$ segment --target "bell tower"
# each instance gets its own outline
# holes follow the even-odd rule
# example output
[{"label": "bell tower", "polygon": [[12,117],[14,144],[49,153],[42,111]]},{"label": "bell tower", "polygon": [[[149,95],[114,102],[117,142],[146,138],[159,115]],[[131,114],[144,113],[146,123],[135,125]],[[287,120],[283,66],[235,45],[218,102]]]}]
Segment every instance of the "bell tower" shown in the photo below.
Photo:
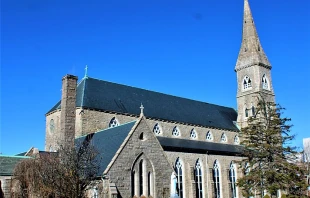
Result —
[{"label": "bell tower", "polygon": [[263,97],[267,101],[274,102],[275,97],[272,85],[271,74],[271,65],[263,49],[259,39],[255,25],[250,8],[248,0],[244,0],[244,10],[243,23],[242,42],[237,61],[235,68],[235,72],[237,73],[237,97],[238,115],[237,122],[240,127],[246,126],[246,122],[248,117],[252,116],[255,112],[255,108],[257,101],[257,97]]}]

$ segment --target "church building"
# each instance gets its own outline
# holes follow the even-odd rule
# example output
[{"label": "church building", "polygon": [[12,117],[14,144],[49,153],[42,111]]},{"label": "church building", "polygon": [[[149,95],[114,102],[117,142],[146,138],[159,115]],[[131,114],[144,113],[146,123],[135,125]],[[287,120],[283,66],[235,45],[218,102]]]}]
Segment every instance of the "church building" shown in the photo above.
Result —
[{"label": "church building", "polygon": [[62,80],[62,98],[46,114],[46,128],[45,151],[57,151],[59,143],[71,145],[78,141],[91,141],[102,157],[100,168],[101,179],[99,185],[103,188],[95,187],[90,193],[90,197],[117,197],[126,198],[139,197],[166,198],[170,197],[189,198],[242,198],[242,192],[236,185],[237,179],[243,175],[236,162],[242,159],[242,148],[239,135],[241,127],[246,126],[247,118],[254,115],[257,96],[262,96],[268,101],[274,101],[274,94],[271,76],[271,66],[260,42],[249,5],[248,0],[244,0],[244,8],[242,42],[237,61],[234,69],[237,77],[237,112],[234,108],[189,99],[106,81],[86,76],[79,82],[76,76],[70,75],[64,76]]}]

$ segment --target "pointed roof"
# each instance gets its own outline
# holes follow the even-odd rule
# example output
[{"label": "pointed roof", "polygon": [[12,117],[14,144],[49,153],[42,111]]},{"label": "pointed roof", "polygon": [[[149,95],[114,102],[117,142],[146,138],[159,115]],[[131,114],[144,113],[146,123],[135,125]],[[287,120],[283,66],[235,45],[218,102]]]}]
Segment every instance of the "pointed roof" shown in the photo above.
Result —
[{"label": "pointed roof", "polygon": [[270,69],[271,69],[271,66],[265,53],[260,42],[258,35],[252,15],[248,0],[244,0],[244,7],[243,26],[242,43],[237,62],[235,69],[235,71],[254,65],[259,65],[264,66]]},{"label": "pointed roof", "polygon": [[[101,111],[119,113],[139,117],[141,111],[139,107],[142,103],[144,107],[143,113],[149,118],[190,124],[202,126],[229,130],[234,131],[240,131],[233,122],[237,120],[237,112],[232,108],[212,104],[208,103],[174,96],[152,91],[115,83],[104,81],[88,77],[82,79],[82,81],[77,85],[76,106],[79,107]],[[61,102],[59,101],[47,114],[60,110]]]}]

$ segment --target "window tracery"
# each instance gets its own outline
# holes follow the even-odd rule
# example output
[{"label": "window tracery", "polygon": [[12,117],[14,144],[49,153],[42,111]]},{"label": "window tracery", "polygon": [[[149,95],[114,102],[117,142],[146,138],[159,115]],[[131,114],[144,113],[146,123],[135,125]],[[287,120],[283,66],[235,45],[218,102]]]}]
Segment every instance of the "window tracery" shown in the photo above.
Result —
[{"label": "window tracery", "polygon": [[263,89],[269,90],[269,85],[268,80],[265,74],[264,74],[262,78],[262,85]]},{"label": "window tracery", "polygon": [[203,197],[203,193],[202,176],[202,169],[201,165],[199,161],[199,159],[198,159],[195,165],[195,176],[196,192],[196,198],[201,198]]},{"label": "window tracery", "polygon": [[174,136],[180,136],[180,131],[178,127],[176,125],[173,129],[172,134]]},{"label": "window tracery", "polygon": [[177,192],[180,198],[183,198],[183,180],[182,167],[182,163],[181,163],[179,158],[177,158],[175,166],[175,171],[177,175],[176,174],[177,180]]},{"label": "window tracery", "polygon": [[220,166],[218,161],[217,159],[214,163],[213,170],[213,176],[214,188],[215,198],[221,198],[221,191],[220,170]]},{"label": "window tracery", "polygon": [[209,141],[213,141],[213,136],[211,132],[212,131],[208,131],[206,137],[207,140]]},{"label": "window tracery", "polygon": [[114,117],[110,120],[109,127],[114,127],[119,126],[119,124],[118,120]]},{"label": "window tracery", "polygon": [[157,135],[161,134],[161,128],[159,124],[157,123],[156,123],[153,129],[153,132]]},{"label": "window tracery", "polygon": [[221,137],[221,142],[227,142],[227,137],[225,133],[223,133]]},{"label": "window tracery", "polygon": [[237,134],[234,138],[234,143],[236,144],[240,144],[240,140]]},{"label": "window tracery", "polygon": [[230,165],[229,175],[230,185],[232,194],[232,198],[237,198],[236,182],[237,181],[236,177],[237,179],[236,174],[236,168],[234,163],[232,161]]},{"label": "window tracery", "polygon": [[55,123],[54,119],[51,119],[50,122],[50,132],[53,133],[54,133],[55,127]]},{"label": "window tracery", "polygon": [[190,133],[190,137],[194,139],[198,138],[197,137],[197,134],[195,130],[196,129],[192,129]]},{"label": "window tracery", "polygon": [[245,76],[243,80],[243,90],[247,90],[252,88],[252,83],[251,79],[247,76]]}]

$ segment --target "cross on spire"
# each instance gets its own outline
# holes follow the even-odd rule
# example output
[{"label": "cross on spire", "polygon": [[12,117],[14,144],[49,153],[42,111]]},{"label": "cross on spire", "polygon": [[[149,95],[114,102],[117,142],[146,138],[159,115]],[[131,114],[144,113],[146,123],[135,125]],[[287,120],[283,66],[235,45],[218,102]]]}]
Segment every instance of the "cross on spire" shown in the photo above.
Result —
[{"label": "cross on spire", "polygon": [[84,78],[85,78],[89,77],[87,75],[88,70],[88,66],[86,65],[85,69],[85,73]]},{"label": "cross on spire", "polygon": [[142,103],[141,104],[140,109],[141,111],[140,116],[143,116],[144,114],[143,109],[144,111],[144,107]]}]

